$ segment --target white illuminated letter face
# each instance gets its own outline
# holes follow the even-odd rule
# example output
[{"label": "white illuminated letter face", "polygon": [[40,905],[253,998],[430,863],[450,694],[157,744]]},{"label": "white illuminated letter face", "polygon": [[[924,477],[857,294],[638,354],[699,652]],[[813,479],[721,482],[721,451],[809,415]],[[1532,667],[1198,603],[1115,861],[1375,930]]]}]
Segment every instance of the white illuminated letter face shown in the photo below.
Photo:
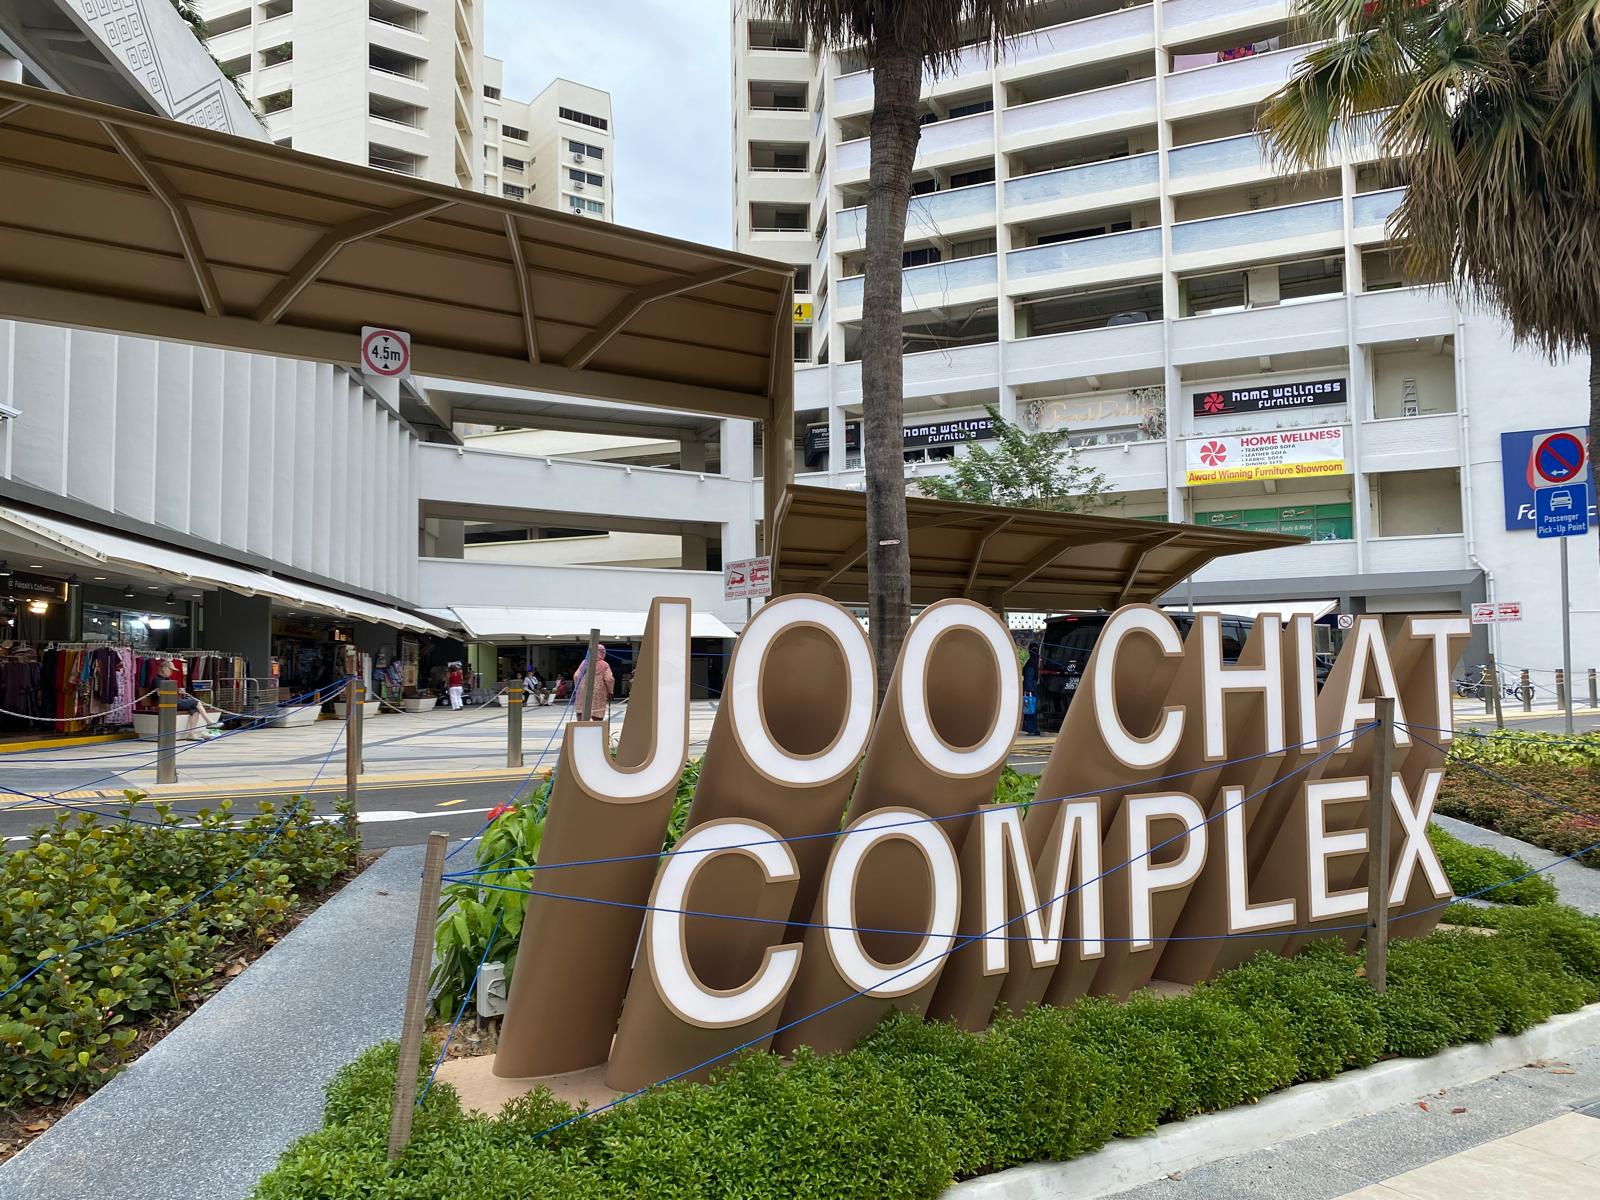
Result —
[{"label": "white illuminated letter face", "polygon": [[1393,875],[1389,904],[1393,906],[1404,903],[1415,869],[1421,868],[1435,899],[1446,899],[1453,895],[1453,889],[1426,833],[1427,827],[1436,803],[1444,772],[1444,768],[1433,768],[1424,773],[1414,805],[1406,794],[1404,782],[1398,771],[1391,777],[1391,800],[1397,823],[1396,831],[1404,838]]},{"label": "white illuminated letter face", "polygon": [[[865,750],[873,721],[876,693],[872,654],[867,637],[859,622],[840,606],[819,597],[796,594],[771,601],[757,611],[741,633],[725,690],[725,702],[731,706],[732,723],[746,758],[757,770],[774,782],[796,786],[814,786],[830,783],[855,770]],[[845,665],[848,693],[844,723],[833,743],[814,755],[793,755],[776,741],[767,726],[762,710],[762,673],[768,650],[782,633],[799,625],[815,626],[828,635],[837,647]]]},{"label": "white illuminated letter face", "polygon": [[1365,852],[1368,847],[1368,835],[1365,827],[1334,835],[1327,832],[1326,809],[1329,804],[1365,801],[1369,788],[1366,779],[1350,778],[1313,781],[1306,785],[1306,827],[1309,880],[1308,899],[1309,917],[1313,922],[1365,912],[1369,903],[1365,888],[1330,894],[1328,876],[1328,860],[1334,857]]},{"label": "white illuminated letter face", "polygon": [[1251,904],[1249,896],[1249,862],[1243,806],[1246,802],[1243,787],[1229,786],[1222,790],[1224,817],[1229,926],[1232,933],[1240,933],[1294,924],[1296,909],[1294,899],[1274,903]]},{"label": "white illuminated letter face", "polygon": [[[884,808],[861,817],[840,837],[824,883],[825,941],[839,974],[850,987],[868,996],[895,997],[911,993],[937,977],[955,941],[960,901],[958,861],[950,840],[940,826],[912,808]],[[916,951],[899,965],[882,965],[865,952],[857,932],[855,894],[864,861],[873,847],[890,839],[902,839],[914,845],[924,857],[931,881],[932,909],[924,929],[928,932]]]},{"label": "white illuminated letter face", "polygon": [[[1148,950],[1152,945],[1153,924],[1152,897],[1154,893],[1189,885],[1197,878],[1206,860],[1207,830],[1205,814],[1193,797],[1179,792],[1129,797],[1126,801],[1129,845],[1130,949],[1134,951]],[[1185,827],[1183,852],[1177,860],[1157,866],[1153,862],[1152,823],[1164,817],[1181,821]]]},{"label": "white illuminated letter face", "polygon": [[1296,739],[1301,753],[1317,753],[1320,748],[1317,714],[1317,678],[1315,652],[1315,627],[1313,619],[1309,614],[1295,614],[1290,619],[1295,660],[1297,722]]},{"label": "white illuminated letter face", "polygon": [[[1003,763],[1011,749],[1020,720],[1021,684],[1017,653],[1010,633],[993,611],[967,600],[940,601],[922,612],[912,624],[902,651],[900,699],[901,716],[911,745],[927,765],[949,778],[970,778],[984,774]],[[957,630],[968,631],[981,639],[993,658],[998,685],[993,721],[986,736],[974,746],[962,747],[950,746],[939,734],[930,711],[928,663],[940,638]]]},{"label": "white illuminated letter face", "polygon": [[1471,622],[1465,617],[1417,618],[1410,621],[1410,631],[1414,636],[1431,639],[1431,663],[1434,679],[1433,685],[1436,707],[1433,719],[1437,729],[1426,732],[1425,740],[1447,743],[1453,738],[1452,664],[1450,656],[1450,637],[1466,637],[1471,635]]},{"label": "white illuminated letter face", "polygon": [[1002,974],[1008,970],[1011,930],[1017,925],[1007,910],[1007,868],[1015,872],[1022,928],[1026,930],[1033,967],[1054,966],[1060,959],[1072,866],[1077,861],[1080,895],[1080,958],[1094,958],[1104,954],[1098,802],[1092,800],[1059,805],[1055,856],[1041,864],[1048,872],[1043,899],[1028,853],[1018,807],[1009,805],[984,810],[980,817],[982,905],[982,930],[986,935],[983,945],[984,975]]},{"label": "white illuminated letter face", "polygon": [[740,853],[754,860],[770,883],[797,879],[798,866],[790,849],[773,830],[757,822],[734,819],[708,822],[685,835],[669,855],[655,886],[646,937],[650,966],[662,1000],[681,1020],[704,1028],[739,1026],[766,1013],[785,997],[798,968],[802,947],[794,944],[769,947],[756,975],[741,988],[726,990],[708,989],[696,976],[687,959],[683,911],[699,870],[717,854]]},{"label": "white illuminated letter face", "polygon": [[1134,606],[1120,609],[1107,620],[1096,643],[1092,661],[1096,721],[1104,744],[1120,760],[1131,767],[1146,768],[1160,766],[1177,750],[1183,731],[1184,713],[1182,708],[1166,708],[1156,730],[1149,738],[1139,739],[1130,734],[1122,723],[1116,704],[1116,659],[1123,640],[1131,634],[1141,634],[1155,640],[1164,655],[1178,658],[1183,652],[1182,641],[1172,621],[1155,608]]},{"label": "white illuminated letter face", "polygon": [[1221,617],[1213,612],[1198,615],[1201,630],[1205,756],[1208,761],[1226,760],[1225,701],[1228,692],[1255,691],[1262,693],[1266,753],[1280,753],[1285,747],[1285,726],[1280,624],[1277,615],[1264,614],[1261,618],[1258,639],[1263,648],[1263,665],[1259,668],[1229,665],[1223,661]]},{"label": "white illuminated letter face", "polygon": [[569,729],[572,769],[577,780],[588,793],[609,801],[624,803],[643,801],[659,795],[676,783],[688,751],[688,664],[690,645],[690,603],[681,599],[657,599],[652,606],[655,635],[647,649],[651,656],[653,723],[650,753],[642,764],[635,767],[621,767],[610,755],[607,724],[599,722],[575,722]]},{"label": "white illuminated letter face", "polygon": [[1348,641],[1342,653],[1354,655],[1342,712],[1340,731],[1348,739],[1358,736],[1350,733],[1376,721],[1374,701],[1362,698],[1369,664],[1377,680],[1378,694],[1396,698],[1394,740],[1396,746],[1408,746],[1412,743],[1406,732],[1406,718],[1383,634],[1381,618],[1372,616],[1357,617],[1352,638],[1356,644],[1352,647]]}]

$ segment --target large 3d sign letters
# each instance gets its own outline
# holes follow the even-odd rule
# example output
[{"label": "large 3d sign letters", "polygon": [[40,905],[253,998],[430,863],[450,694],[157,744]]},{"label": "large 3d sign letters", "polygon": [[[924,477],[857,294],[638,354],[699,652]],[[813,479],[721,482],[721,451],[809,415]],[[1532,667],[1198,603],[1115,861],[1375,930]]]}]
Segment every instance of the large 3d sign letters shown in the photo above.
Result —
[{"label": "large 3d sign letters", "polygon": [[1321,935],[1358,943],[1364,927],[1370,840],[1366,826],[1376,696],[1393,695],[1399,716],[1389,788],[1391,931],[1402,937],[1430,929],[1451,889],[1426,834],[1451,734],[1450,672],[1471,630],[1460,616],[1412,617],[1386,635],[1382,618],[1362,616],[1319,690],[1312,619],[1261,617],[1242,648],[1225,651],[1219,617],[1200,613],[1185,638],[1159,608],[1130,604],[1105,620],[1033,800],[1026,808],[992,803],[1020,718],[1021,678],[1011,637],[995,613],[968,600],[942,600],[916,617],[879,709],[870,647],[858,621],[821,596],[790,595],[762,606],[736,643],[684,833],[670,853],[659,854],[688,742],[689,601],[668,598],[653,605],[626,719],[614,754],[603,723],[574,723],[562,747],[495,1069],[500,1076],[543,1076],[603,1065],[606,1084],[627,1091],[682,1072],[696,1077],[737,1047],[847,1049],[892,1008],[982,1029],[998,1011],[1095,995],[1123,996],[1154,979],[1195,983],[1264,949],[1291,954]]}]

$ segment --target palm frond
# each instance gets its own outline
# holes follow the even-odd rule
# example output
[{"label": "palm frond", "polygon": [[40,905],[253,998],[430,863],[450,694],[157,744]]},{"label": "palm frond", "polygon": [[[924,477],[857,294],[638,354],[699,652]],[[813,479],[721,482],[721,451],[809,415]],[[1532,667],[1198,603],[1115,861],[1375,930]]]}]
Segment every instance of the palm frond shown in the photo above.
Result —
[{"label": "palm frond", "polygon": [[975,44],[991,46],[998,53],[1005,40],[1025,30],[1040,0],[753,0],[755,10],[800,30],[806,37],[827,48],[857,51],[869,65],[885,53],[909,53],[923,60],[934,75],[953,64],[962,49]]}]

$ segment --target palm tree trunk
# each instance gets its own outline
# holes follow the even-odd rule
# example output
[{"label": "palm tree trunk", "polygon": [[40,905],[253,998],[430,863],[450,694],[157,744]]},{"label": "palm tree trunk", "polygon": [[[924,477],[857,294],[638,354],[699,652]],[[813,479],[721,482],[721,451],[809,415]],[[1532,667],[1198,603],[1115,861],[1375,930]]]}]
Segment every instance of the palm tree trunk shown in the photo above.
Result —
[{"label": "palm tree trunk", "polygon": [[875,95],[871,129],[862,326],[863,452],[865,469],[866,523],[870,632],[875,657],[879,702],[886,690],[909,624],[909,554],[903,455],[903,357],[901,296],[903,242],[913,163],[920,134],[918,112],[922,71],[921,56],[903,49],[881,47],[874,64]]}]

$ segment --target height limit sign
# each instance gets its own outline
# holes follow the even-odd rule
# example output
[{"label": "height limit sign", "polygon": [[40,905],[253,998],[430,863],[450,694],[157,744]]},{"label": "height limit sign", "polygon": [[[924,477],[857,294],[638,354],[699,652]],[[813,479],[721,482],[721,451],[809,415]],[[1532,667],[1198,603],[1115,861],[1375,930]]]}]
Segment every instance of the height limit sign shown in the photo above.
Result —
[{"label": "height limit sign", "polygon": [[388,328],[363,327],[360,346],[360,361],[363,372],[373,378],[392,379],[409,377],[411,369],[411,337],[409,333]]}]

